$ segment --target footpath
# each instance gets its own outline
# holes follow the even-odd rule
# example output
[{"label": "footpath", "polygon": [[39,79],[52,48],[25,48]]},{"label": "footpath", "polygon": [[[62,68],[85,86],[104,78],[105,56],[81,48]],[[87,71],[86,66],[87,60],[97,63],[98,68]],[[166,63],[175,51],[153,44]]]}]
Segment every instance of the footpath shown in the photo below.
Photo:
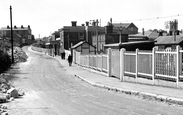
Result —
[{"label": "footpath", "polygon": [[[164,102],[175,104],[183,105],[183,89],[180,89],[165,87],[150,85],[135,83],[126,82],[122,82],[118,79],[113,77],[107,77],[107,75],[101,72],[97,71],[87,68],[82,67],[76,64],[72,64],[72,66],[70,67],[67,61],[67,57],[64,61],[60,56],[56,56],[52,58],[54,58],[60,62],[67,72],[73,74],[80,79],[96,87],[104,88],[109,90],[113,90],[114,91],[132,95],[141,96],[146,99],[153,99],[158,100]],[[50,57],[52,57],[51,55]]]}]

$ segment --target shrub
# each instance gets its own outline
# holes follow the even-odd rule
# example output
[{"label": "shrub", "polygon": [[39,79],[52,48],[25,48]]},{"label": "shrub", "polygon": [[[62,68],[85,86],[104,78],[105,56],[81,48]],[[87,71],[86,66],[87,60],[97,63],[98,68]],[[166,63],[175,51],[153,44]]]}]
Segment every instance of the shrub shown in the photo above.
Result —
[{"label": "shrub", "polygon": [[10,68],[11,64],[11,59],[7,52],[5,52],[1,50],[0,51],[0,73],[4,72],[5,71],[9,68]]}]

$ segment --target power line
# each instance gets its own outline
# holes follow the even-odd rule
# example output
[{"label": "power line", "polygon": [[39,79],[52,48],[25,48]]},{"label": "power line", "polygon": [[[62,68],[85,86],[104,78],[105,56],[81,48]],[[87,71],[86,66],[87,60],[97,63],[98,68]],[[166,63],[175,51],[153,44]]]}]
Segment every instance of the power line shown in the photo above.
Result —
[{"label": "power line", "polygon": [[[144,21],[157,20],[168,18],[178,17],[183,16],[183,14],[176,14],[178,15],[174,15],[161,17],[147,18],[141,19],[127,20],[117,21],[113,21],[117,23],[127,22],[140,21]],[[104,23],[108,23],[106,22],[101,22]]]}]

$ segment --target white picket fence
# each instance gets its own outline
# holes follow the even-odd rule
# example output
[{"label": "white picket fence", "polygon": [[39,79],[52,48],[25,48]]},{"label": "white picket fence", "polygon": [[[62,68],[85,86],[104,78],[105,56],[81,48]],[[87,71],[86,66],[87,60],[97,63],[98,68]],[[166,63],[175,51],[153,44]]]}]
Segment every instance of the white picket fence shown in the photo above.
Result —
[{"label": "white picket fence", "polygon": [[176,82],[176,87],[179,87],[180,78],[183,78],[182,69],[182,57],[183,49],[182,51],[178,45],[175,50],[170,49],[164,50],[158,50],[157,48],[153,48],[152,51],[143,51],[136,49],[136,51],[125,51],[125,49],[117,50],[108,49],[108,53],[107,54],[97,55],[82,55],[78,52],[74,51],[73,53],[74,61],[76,64],[107,73],[109,77],[114,76],[120,79],[120,81],[125,81],[125,76],[132,77],[138,82],[138,78],[142,78],[151,80],[153,85],[154,83],[155,85],[155,80],[161,79],[162,80],[172,80]]}]

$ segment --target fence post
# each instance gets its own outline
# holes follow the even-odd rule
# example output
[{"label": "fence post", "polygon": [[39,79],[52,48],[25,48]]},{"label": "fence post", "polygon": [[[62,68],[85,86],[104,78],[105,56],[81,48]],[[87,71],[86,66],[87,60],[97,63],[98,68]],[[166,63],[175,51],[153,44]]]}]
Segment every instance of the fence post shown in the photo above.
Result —
[{"label": "fence post", "polygon": [[135,78],[137,83],[138,71],[138,55],[139,49],[136,49],[136,73]]},{"label": "fence post", "polygon": [[179,62],[180,66],[179,67],[179,75],[183,74],[182,73],[182,52],[180,52],[180,50],[182,50],[181,46],[179,50]]},{"label": "fence post", "polygon": [[107,65],[108,73],[108,77],[111,77],[111,51],[112,53],[111,48],[109,48],[108,51],[108,56]]},{"label": "fence post", "polygon": [[124,55],[125,49],[123,48],[121,49],[120,50],[120,81],[124,81]]},{"label": "fence post", "polygon": [[180,48],[179,46],[176,46],[176,85],[178,89],[179,80],[179,76],[180,72],[179,73],[180,61],[179,63],[180,59],[179,61],[180,55],[179,56]]},{"label": "fence post", "polygon": [[152,51],[152,74],[153,86],[155,83],[155,69],[156,65],[155,67],[156,58],[155,54],[156,48],[154,47]]}]

